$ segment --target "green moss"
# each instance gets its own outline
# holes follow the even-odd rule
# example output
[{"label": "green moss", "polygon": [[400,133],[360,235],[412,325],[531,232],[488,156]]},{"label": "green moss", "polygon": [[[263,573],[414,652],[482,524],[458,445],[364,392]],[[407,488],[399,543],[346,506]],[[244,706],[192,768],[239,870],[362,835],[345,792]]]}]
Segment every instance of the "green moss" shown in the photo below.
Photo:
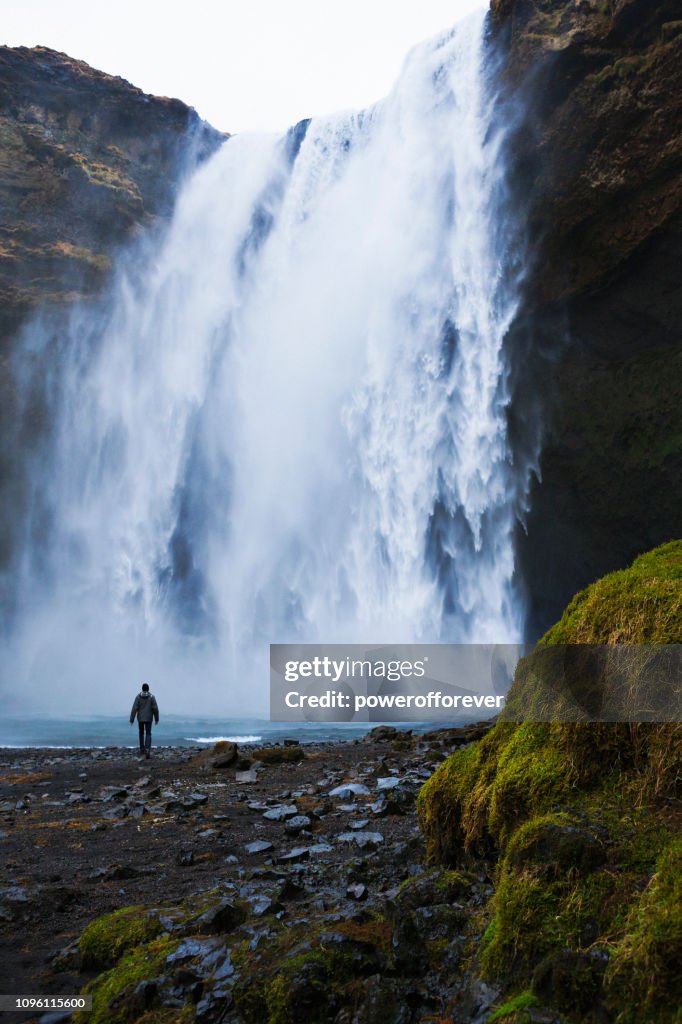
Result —
[{"label": "green moss", "polygon": [[625,934],[612,953],[606,975],[607,1001],[618,1024],[637,1024],[645,1019],[648,1024],[674,1024],[682,1020],[682,974],[679,969],[682,958],[682,840],[677,839],[665,848],[658,861],[655,874],[628,916]]},{"label": "green moss", "polygon": [[145,945],[136,947],[127,952],[114,967],[100,975],[83,988],[83,993],[93,995],[93,1012],[82,1012],[74,1016],[74,1024],[130,1024],[143,1015],[144,1007],[139,1005],[135,998],[135,990],[141,982],[154,980],[162,973],[166,958],[178,947],[180,939],[167,936],[155,939]]},{"label": "green moss", "polygon": [[539,1004],[539,1000],[529,991],[525,991],[515,996],[510,999],[497,1009],[493,1013],[488,1019],[489,1024],[496,1021],[503,1021],[509,1017],[516,1021],[522,1022],[529,1020],[529,1016],[525,1011]]},{"label": "green moss", "polygon": [[123,908],[95,919],[86,928],[81,937],[79,945],[83,970],[99,969],[113,965],[128,950],[153,938],[163,930],[157,918],[149,914],[148,908],[139,906],[132,906]]},{"label": "green moss", "polygon": [[392,927],[387,918],[380,914],[373,914],[361,920],[348,920],[335,923],[332,934],[325,932],[323,925],[311,923],[281,929],[272,934],[253,951],[245,945],[233,952],[233,962],[239,967],[241,976],[233,991],[234,1006],[247,1024],[297,1024],[303,1018],[310,1024],[326,1024],[334,1015],[332,1009],[355,1002],[359,982],[368,975],[376,974],[382,964],[390,964]]},{"label": "green moss", "polygon": [[[496,882],[477,956],[482,976],[510,985],[531,985],[535,996],[571,1021],[581,1021],[599,1004],[608,1006],[620,1024],[682,1022],[671,1015],[682,1002],[679,973],[682,938],[682,908],[680,904],[680,844],[664,797],[677,797],[682,777],[682,727],[676,724],[560,722],[522,722],[502,720],[478,743],[458,751],[441,765],[419,794],[418,812],[430,859],[449,865],[464,864],[470,855],[486,858]],[[508,704],[525,688],[551,683],[552,659],[563,658],[554,645],[659,644],[682,642],[682,542],[672,542],[638,558],[630,568],[607,576],[576,596],[557,625],[546,634],[537,652],[519,665]],[[504,1009],[510,1015],[524,1010],[510,1003]]]},{"label": "green moss", "polygon": [[559,622],[546,633],[540,644],[665,643],[682,643],[682,541],[673,541],[638,557],[629,568],[609,574],[579,593],[570,603]]},{"label": "green moss", "polygon": [[507,836],[519,821],[532,814],[544,811],[567,797],[571,786],[571,774],[565,756],[552,744],[550,726],[528,723],[518,727],[504,723],[497,726],[478,744],[457,752],[442,764],[421,790],[418,799],[418,813],[430,857],[447,864],[460,862],[464,853],[481,854],[505,842]]}]

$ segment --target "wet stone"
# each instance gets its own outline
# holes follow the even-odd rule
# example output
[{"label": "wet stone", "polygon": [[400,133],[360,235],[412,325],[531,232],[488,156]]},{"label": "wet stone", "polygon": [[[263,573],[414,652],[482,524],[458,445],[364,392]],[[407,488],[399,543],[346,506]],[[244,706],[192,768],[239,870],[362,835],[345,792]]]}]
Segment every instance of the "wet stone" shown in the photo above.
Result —
[{"label": "wet stone", "polygon": [[273,821],[282,821],[297,816],[298,811],[296,805],[292,804],[281,804],[269,809],[262,815],[265,819]]},{"label": "wet stone", "polygon": [[357,796],[370,796],[370,790],[364,784],[356,783],[344,783],[328,792],[330,797],[335,797],[346,800],[351,799]]},{"label": "wet stone", "polygon": [[308,848],[309,856],[310,858],[320,857],[333,852],[333,847],[327,843],[320,843],[312,845]]},{"label": "wet stone", "polygon": [[273,843],[263,840],[256,840],[256,841],[246,844],[244,848],[248,854],[252,855],[266,852],[273,849]]},{"label": "wet stone", "polygon": [[288,864],[301,862],[301,861],[309,859],[309,847],[296,847],[276,859],[278,863]]},{"label": "wet stone", "polygon": [[362,831],[351,832],[341,833],[337,838],[339,842],[349,844],[354,844],[361,849],[373,849],[384,843],[384,836],[378,832]]},{"label": "wet stone", "polygon": [[285,831],[289,834],[295,835],[307,828],[311,825],[311,819],[304,815],[297,815],[288,820],[285,825]]},{"label": "wet stone", "polygon": [[377,780],[377,791],[387,791],[395,788],[400,785],[400,778],[393,776],[389,777],[382,777]]}]

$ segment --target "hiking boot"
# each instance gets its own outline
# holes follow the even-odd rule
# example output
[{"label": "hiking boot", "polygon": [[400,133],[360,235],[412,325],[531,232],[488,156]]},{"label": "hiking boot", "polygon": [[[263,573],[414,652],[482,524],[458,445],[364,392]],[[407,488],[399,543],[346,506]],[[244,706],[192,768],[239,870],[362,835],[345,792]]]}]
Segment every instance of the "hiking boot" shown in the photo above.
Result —
[{"label": "hiking boot", "polygon": [[150,751],[148,750],[146,750],[144,754],[145,758],[146,759],[150,759],[151,755]]}]

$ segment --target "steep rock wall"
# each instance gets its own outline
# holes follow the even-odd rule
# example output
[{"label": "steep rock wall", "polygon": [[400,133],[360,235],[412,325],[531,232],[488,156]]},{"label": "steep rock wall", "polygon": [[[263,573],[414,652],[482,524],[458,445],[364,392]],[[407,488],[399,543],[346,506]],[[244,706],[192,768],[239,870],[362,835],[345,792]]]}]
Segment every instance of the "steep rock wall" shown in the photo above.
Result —
[{"label": "steep rock wall", "polygon": [[506,53],[503,73],[515,122],[512,147],[512,179],[520,208],[525,209],[529,261],[523,307],[509,338],[516,368],[511,426],[520,446],[532,444],[533,410],[540,408],[542,443],[538,480],[532,487],[526,531],[519,534],[519,562],[529,601],[529,631],[537,636],[555,619],[571,594],[602,574],[627,564],[636,554],[680,534],[682,462],[682,355],[679,326],[682,321],[682,5],[676,0],[492,0],[493,30]]},{"label": "steep rock wall", "polygon": [[189,161],[199,159],[211,152],[225,137],[200,120],[195,111],[178,100],[149,96],[120,78],[109,76],[65,55],[40,46],[32,49],[0,47],[0,353],[6,348],[2,341],[14,332],[29,311],[44,302],[67,302],[79,295],[90,295],[99,288],[110,266],[112,252],[140,224],[169,209],[177,181]]}]

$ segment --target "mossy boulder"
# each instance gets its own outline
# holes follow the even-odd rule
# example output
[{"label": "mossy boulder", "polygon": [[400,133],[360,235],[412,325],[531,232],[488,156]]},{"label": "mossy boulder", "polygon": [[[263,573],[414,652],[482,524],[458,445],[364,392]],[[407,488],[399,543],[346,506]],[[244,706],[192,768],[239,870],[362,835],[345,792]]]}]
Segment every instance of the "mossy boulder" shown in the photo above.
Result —
[{"label": "mossy boulder", "polygon": [[245,948],[240,959],[242,975],[233,992],[234,1004],[246,1024],[298,1024],[302,1019],[314,1024],[327,1024],[342,1006],[360,1005],[362,998],[362,980],[383,973],[392,963],[392,927],[381,914],[373,914],[361,921],[342,921],[331,931],[310,924],[279,930],[254,950]]},{"label": "mossy boulder", "polygon": [[87,970],[100,969],[112,966],[125,953],[132,948],[153,939],[164,929],[157,916],[144,907],[138,906],[125,907],[96,919],[87,926],[80,939],[79,945],[82,969]]},{"label": "mossy boulder", "polygon": [[[677,723],[512,722],[503,719],[479,742],[459,750],[445,761],[421,790],[417,805],[430,859],[456,869],[483,858],[496,883],[476,957],[482,976],[506,987],[512,998],[496,1010],[495,1020],[522,1020],[533,1005],[549,1005],[567,1021],[669,1022],[681,1020],[679,970],[682,912],[682,872],[678,798],[682,769],[682,731]],[[682,591],[682,544],[675,541],[638,558],[630,568],[604,578],[577,596],[538,647],[540,657],[562,644],[668,644],[682,641],[679,598]],[[515,690],[543,684],[533,654],[518,669],[509,698],[513,706]]]},{"label": "mossy boulder", "polygon": [[548,630],[539,644],[673,644],[682,642],[682,541],[672,541],[637,557],[628,568],[609,574],[578,593],[570,603],[558,623]]}]

